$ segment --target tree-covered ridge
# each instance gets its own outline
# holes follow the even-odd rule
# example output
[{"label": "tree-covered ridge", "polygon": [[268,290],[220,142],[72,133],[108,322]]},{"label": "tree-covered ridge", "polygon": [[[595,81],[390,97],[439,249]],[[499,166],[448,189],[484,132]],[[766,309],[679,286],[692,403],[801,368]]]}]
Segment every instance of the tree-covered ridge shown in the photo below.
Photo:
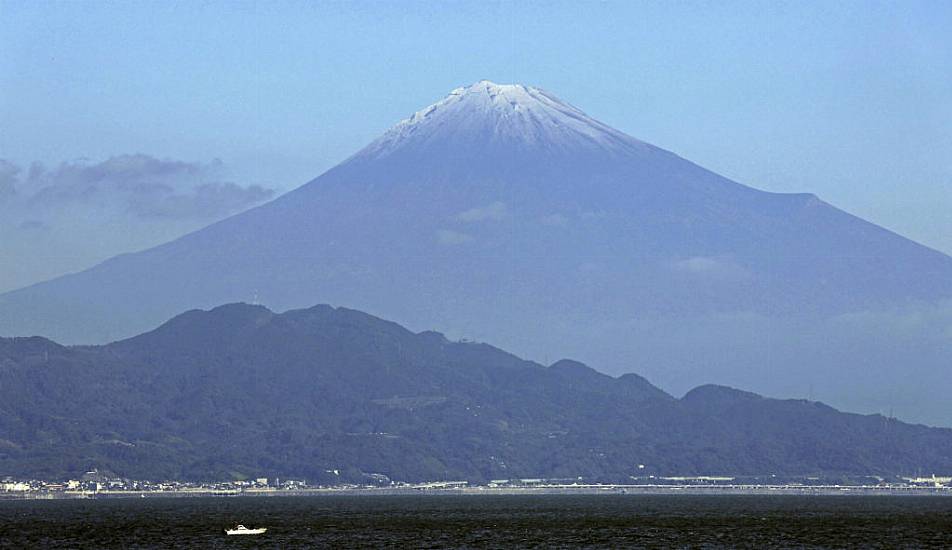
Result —
[{"label": "tree-covered ridge", "polygon": [[631,475],[717,474],[784,475],[893,474],[952,470],[952,430],[906,424],[877,415],[867,416],[843,413],[816,402],[770,399],[720,386],[701,386],[678,400],[633,373],[615,379],[574,361],[561,360],[548,367],[524,360],[486,344],[452,342],[435,332],[413,333],[396,324],[353,310],[323,306],[277,314],[257,305],[231,304],[208,311],[188,311],[146,334],[104,346],[67,348],[40,337],[0,339],[0,474],[63,479],[93,468],[139,479],[228,479],[245,476],[294,476],[316,481],[358,481],[364,474],[381,473],[395,480],[467,479],[475,481],[519,477],[578,478],[606,481],[628,480]]}]

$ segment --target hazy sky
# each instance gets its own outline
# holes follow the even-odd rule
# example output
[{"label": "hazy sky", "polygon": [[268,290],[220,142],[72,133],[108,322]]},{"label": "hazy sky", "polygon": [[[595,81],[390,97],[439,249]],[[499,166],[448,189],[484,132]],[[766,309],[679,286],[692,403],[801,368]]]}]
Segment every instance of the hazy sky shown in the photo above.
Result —
[{"label": "hazy sky", "polygon": [[157,243],[301,184],[356,151],[395,122],[445,95],[451,89],[483,78],[541,86],[610,125],[741,182],[764,189],[816,193],[834,205],[952,254],[952,27],[952,2],[595,2],[312,3],[280,2],[49,2],[0,0],[0,160],[0,291],[87,266],[110,255]]}]

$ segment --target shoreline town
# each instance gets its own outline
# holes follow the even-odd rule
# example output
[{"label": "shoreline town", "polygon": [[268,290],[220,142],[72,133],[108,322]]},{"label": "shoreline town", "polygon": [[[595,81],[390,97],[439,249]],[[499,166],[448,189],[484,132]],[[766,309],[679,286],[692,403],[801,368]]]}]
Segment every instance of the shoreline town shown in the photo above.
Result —
[{"label": "shoreline town", "polygon": [[0,481],[0,500],[32,500],[191,497],[237,497],[363,495],[367,496],[412,495],[625,495],[848,495],[885,495],[952,496],[952,477],[905,477],[893,482],[834,483],[816,478],[804,478],[772,482],[756,478],[741,478],[726,476],[688,476],[639,478],[630,483],[588,483],[578,480],[519,479],[491,481],[485,484],[472,484],[466,481],[439,481],[416,483],[388,482],[373,484],[350,484],[310,486],[304,481],[261,478],[250,480],[219,482],[199,482],[173,481],[155,482],[105,477],[94,470],[75,480],[52,482],[38,480],[18,481],[8,477]]}]

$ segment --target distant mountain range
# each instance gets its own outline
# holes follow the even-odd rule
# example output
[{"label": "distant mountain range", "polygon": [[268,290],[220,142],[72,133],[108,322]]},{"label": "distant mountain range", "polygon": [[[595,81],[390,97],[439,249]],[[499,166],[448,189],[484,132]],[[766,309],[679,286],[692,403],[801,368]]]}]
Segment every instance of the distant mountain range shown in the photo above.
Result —
[{"label": "distant mountain range", "polygon": [[727,383],[778,396],[818,396],[835,405],[868,412],[895,410],[900,417],[952,425],[952,410],[946,405],[952,386],[947,367],[952,363],[952,258],[841,211],[810,194],[771,194],[732,181],[598,122],[547,92],[531,87],[480,82],[458,90],[400,123],[352,157],[307,184],[271,202],[155,248],[115,257],[94,268],[0,296],[0,335],[44,335],[66,343],[102,343],[135,335],[186,309],[253,299],[280,310],[318,303],[344,304],[384,315],[417,330],[436,327],[452,336],[491,341],[529,358],[574,355],[609,373],[643,372],[669,391],[679,393],[704,382]]},{"label": "distant mountain range", "polygon": [[561,360],[546,368],[482,343],[452,342],[436,332],[416,333],[359,311],[323,306],[277,314],[257,305],[231,304],[208,311],[192,310],[145,334],[104,346],[65,347],[40,337],[0,339],[0,475],[70,478],[92,468],[138,479],[228,479],[257,475],[302,477],[321,482],[359,481],[369,474],[383,474],[394,480],[466,479],[476,481],[518,477],[579,478],[606,481],[630,481],[630,476],[677,474],[851,475],[952,471],[952,430],[907,424],[877,415],[844,414],[818,402],[770,399],[721,386],[701,386],[678,400],[633,373],[615,379],[574,361]]}]

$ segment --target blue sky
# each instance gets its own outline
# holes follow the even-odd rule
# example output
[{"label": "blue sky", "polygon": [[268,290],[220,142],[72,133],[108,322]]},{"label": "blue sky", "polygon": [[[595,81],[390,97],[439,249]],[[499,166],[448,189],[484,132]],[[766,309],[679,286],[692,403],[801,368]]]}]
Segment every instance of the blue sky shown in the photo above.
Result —
[{"label": "blue sky", "polygon": [[486,78],[502,83],[517,82],[543,87],[613,127],[672,151],[737,181],[768,190],[813,192],[840,207],[952,254],[952,116],[952,3],[944,2],[352,2],[45,2],[0,0],[0,157],[24,168],[36,160],[50,165],[81,158],[97,162],[116,155],[136,153],[206,164],[220,158],[229,180],[281,191],[301,184],[356,151],[395,122],[445,95],[452,88]]}]

